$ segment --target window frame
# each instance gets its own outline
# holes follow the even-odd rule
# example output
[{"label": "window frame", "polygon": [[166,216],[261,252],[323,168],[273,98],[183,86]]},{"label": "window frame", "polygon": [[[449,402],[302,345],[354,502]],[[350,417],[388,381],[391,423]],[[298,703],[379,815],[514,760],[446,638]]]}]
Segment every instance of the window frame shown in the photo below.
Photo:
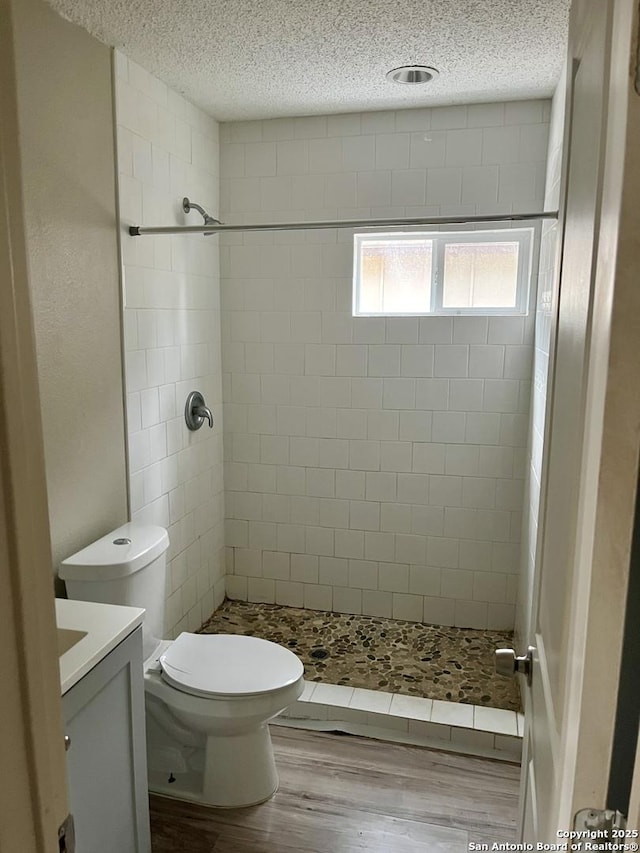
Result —
[{"label": "window frame", "polygon": [[[523,220],[515,224],[503,225],[489,222],[474,229],[444,230],[429,230],[419,229],[398,232],[378,231],[354,232],[352,298],[352,317],[426,317],[449,316],[526,316],[530,312],[532,296],[535,292],[534,279],[540,239],[540,220]],[[388,311],[366,312],[358,310],[360,291],[361,246],[364,240],[389,240],[400,237],[404,242],[432,240],[431,285],[430,310],[395,312]],[[489,242],[492,236],[496,242],[515,242],[519,243],[516,298],[516,305],[512,307],[447,307],[443,306],[444,286],[443,276],[446,245],[463,242],[470,243]]]}]

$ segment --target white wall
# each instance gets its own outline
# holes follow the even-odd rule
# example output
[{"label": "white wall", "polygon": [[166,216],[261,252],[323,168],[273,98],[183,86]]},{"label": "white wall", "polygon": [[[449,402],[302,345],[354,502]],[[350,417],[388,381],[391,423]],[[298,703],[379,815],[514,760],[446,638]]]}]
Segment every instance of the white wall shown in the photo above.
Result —
[{"label": "white wall", "polygon": [[57,571],[60,561],[127,520],[127,504],[118,268],[114,171],[113,111],[110,50],[82,29],[63,20],[40,0],[13,2],[23,192],[30,282],[37,350],[41,411],[32,411],[33,418],[42,416],[53,563],[43,571]]},{"label": "white wall", "polygon": [[[332,230],[228,235],[221,239],[228,569],[227,592],[230,597],[463,626],[505,628],[514,626],[534,318],[351,318],[352,233]],[[539,210],[543,201],[549,113],[549,102],[524,102],[232,123],[221,125],[221,217],[227,222],[418,215],[447,215]]]},{"label": "white wall", "polygon": [[[558,258],[558,222],[549,220],[543,223],[541,240],[532,377],[533,375],[527,467],[528,473],[525,491],[522,540],[521,577],[518,593],[516,626],[519,646],[524,647],[530,639],[530,621],[534,592],[534,577],[537,555],[538,521],[541,510],[541,490],[542,462],[552,325]],[[552,103],[549,136],[544,206],[546,211],[559,210],[565,113],[566,79],[564,73],[556,89]]]},{"label": "white wall", "polygon": [[[218,123],[124,56],[116,52],[116,89],[119,189],[124,269],[124,325],[131,508],[133,517],[168,527],[171,545],[167,590],[166,637],[198,627],[224,598],[222,415],[218,239],[195,236],[129,238],[126,228],[131,224],[187,224],[187,216],[181,211],[181,198],[187,195],[216,215],[218,207]],[[201,390],[216,419],[212,432],[206,425],[197,432],[187,430],[183,413],[189,391]],[[188,220],[193,225],[203,220],[193,212]]]}]

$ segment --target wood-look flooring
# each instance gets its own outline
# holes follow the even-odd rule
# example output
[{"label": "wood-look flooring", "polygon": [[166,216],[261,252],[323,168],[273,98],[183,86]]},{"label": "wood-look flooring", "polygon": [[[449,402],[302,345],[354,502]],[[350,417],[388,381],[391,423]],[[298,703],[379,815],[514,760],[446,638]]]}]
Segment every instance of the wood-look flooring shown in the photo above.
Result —
[{"label": "wood-look flooring", "polygon": [[415,853],[422,850],[437,853],[463,853],[471,842],[515,841],[520,767],[514,764],[362,738],[276,727],[271,728],[280,780],[279,790],[271,800],[256,807],[232,810],[212,809],[155,796],[151,796],[152,853],[357,853]]}]

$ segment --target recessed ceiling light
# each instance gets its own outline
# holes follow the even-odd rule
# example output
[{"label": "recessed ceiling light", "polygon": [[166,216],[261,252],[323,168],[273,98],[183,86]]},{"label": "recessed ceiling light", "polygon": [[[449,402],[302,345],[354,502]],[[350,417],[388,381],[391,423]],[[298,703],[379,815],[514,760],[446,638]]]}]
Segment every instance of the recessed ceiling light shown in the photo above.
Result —
[{"label": "recessed ceiling light", "polygon": [[404,84],[419,84],[428,83],[438,76],[439,71],[433,67],[418,65],[401,66],[386,73],[386,78],[394,82]]}]

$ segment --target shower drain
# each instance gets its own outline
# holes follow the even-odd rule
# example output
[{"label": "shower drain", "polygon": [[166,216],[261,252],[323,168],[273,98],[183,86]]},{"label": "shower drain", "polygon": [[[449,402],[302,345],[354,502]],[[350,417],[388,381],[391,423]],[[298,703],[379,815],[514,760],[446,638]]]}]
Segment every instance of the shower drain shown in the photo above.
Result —
[{"label": "shower drain", "polygon": [[323,660],[329,656],[329,652],[325,649],[321,648],[318,648],[311,651],[310,656],[317,660]]}]

